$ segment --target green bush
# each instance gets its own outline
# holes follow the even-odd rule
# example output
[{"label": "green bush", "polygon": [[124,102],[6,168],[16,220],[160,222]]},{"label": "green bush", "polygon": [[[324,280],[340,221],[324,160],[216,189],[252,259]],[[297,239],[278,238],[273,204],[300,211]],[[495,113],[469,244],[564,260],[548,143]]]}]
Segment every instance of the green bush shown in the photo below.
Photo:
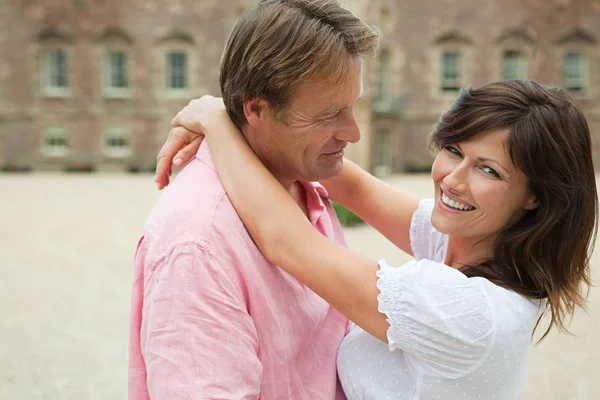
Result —
[{"label": "green bush", "polygon": [[410,164],[410,163],[406,165],[405,170],[406,173],[430,173],[431,171],[432,165],[430,164]]},{"label": "green bush", "polygon": [[12,163],[6,163],[8,164],[4,164],[0,167],[0,171],[4,172],[19,173],[25,173],[30,172],[32,171],[32,167],[27,165],[16,164]]},{"label": "green bush", "polygon": [[69,164],[64,167],[64,171],[70,173],[90,173],[95,172],[95,168],[93,165],[84,163],[78,163],[74,164]]},{"label": "green bush", "polygon": [[156,170],[156,164],[152,164],[154,165],[131,165],[127,168],[128,172],[133,173],[150,173],[154,174]]},{"label": "green bush", "polygon": [[337,203],[332,203],[333,207],[340,222],[344,226],[352,226],[364,223],[362,219],[351,211],[341,205]]}]

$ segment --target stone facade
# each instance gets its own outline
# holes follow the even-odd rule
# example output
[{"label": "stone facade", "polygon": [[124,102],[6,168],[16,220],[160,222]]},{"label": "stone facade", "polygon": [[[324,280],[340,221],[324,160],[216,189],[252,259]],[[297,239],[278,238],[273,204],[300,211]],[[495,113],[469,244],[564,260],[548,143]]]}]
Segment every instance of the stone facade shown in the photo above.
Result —
[{"label": "stone facade", "polygon": [[[497,0],[484,2],[447,0],[376,0],[368,2],[355,2],[362,5],[359,14],[368,21],[377,24],[383,32],[382,55],[388,54],[387,67],[383,69],[388,78],[372,64],[368,83],[374,91],[382,77],[387,81],[382,86],[385,93],[388,114],[377,112],[376,102],[377,94],[372,92],[371,103],[373,111],[368,131],[371,144],[371,156],[369,166],[375,172],[382,172],[427,169],[432,160],[427,144],[427,139],[442,111],[449,107],[458,94],[457,90],[441,90],[442,60],[443,53],[455,53],[461,56],[460,87],[504,79],[504,55],[519,54],[522,68],[519,77],[532,79],[541,83],[565,87],[565,61],[566,53],[573,53],[581,62],[570,75],[581,73],[580,80],[583,86],[578,92],[595,138],[600,138],[600,0]],[[570,81],[570,85],[576,88],[577,82]],[[380,56],[379,63],[386,60]]]},{"label": "stone facade", "polygon": [[[254,0],[231,0],[225,3],[214,0],[127,0],[98,2],[89,0],[5,0],[0,3],[0,165],[6,168],[29,167],[38,170],[92,167],[101,170],[149,169],[153,167],[157,151],[168,133],[170,118],[192,98],[208,93],[218,95],[218,64],[226,38],[237,17]],[[448,108],[458,92],[452,88],[440,89],[449,76],[461,86],[476,85],[503,78],[503,63],[508,53],[519,56],[523,76],[545,83],[561,86],[565,84],[565,54],[569,53],[583,87],[578,90],[595,137],[600,134],[600,0],[496,0],[487,2],[438,0],[351,0],[345,2],[356,14],[380,27],[384,35],[380,58],[365,62],[364,97],[356,110],[363,133],[361,142],[348,148],[347,156],[377,174],[427,168],[432,159],[427,149],[427,137],[442,111]],[[441,62],[449,54],[457,73]],[[182,56],[185,60],[183,70],[178,70]]]}]

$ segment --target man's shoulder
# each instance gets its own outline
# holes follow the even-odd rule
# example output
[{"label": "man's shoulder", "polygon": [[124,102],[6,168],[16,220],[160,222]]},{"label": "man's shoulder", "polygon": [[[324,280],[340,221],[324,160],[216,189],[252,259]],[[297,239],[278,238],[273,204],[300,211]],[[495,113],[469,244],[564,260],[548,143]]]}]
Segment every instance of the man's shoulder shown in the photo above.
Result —
[{"label": "man's shoulder", "polygon": [[225,196],[225,192],[217,173],[211,168],[198,159],[194,159],[185,166],[166,189],[158,201],[153,212],[159,211],[162,218],[169,217],[178,216],[186,220],[198,218],[206,214],[211,214]]},{"label": "man's shoulder", "polygon": [[199,159],[195,158],[187,165],[183,169],[165,190],[148,217],[144,231],[144,235],[159,241],[167,242],[172,244],[178,242],[189,242],[206,243],[210,242],[210,236],[216,231],[243,229],[243,226],[228,197],[216,172],[208,165]]}]

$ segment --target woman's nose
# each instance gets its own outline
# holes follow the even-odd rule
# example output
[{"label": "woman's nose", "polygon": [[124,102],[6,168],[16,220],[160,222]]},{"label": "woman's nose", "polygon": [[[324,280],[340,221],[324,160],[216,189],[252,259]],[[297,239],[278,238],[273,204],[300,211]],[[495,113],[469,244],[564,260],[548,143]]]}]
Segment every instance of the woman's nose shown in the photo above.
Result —
[{"label": "woman's nose", "polygon": [[458,194],[466,192],[467,188],[467,171],[459,166],[458,166],[450,172],[443,180],[445,189]]}]

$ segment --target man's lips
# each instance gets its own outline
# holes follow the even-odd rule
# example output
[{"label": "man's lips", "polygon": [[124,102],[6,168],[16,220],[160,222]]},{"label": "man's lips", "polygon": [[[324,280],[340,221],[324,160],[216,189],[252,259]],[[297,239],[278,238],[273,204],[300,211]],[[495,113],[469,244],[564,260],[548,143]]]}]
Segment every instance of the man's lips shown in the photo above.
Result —
[{"label": "man's lips", "polygon": [[346,146],[345,145],[340,148],[336,149],[332,151],[329,151],[323,153],[326,155],[333,155],[337,154],[341,152],[343,153]]}]

